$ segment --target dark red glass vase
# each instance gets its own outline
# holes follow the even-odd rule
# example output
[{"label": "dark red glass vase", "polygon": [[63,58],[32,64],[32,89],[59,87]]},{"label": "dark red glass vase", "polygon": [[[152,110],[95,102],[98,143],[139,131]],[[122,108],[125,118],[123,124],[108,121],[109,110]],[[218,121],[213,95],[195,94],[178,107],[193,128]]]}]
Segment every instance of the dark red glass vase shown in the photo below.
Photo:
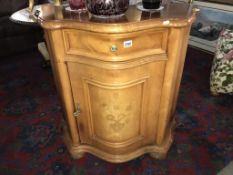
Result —
[{"label": "dark red glass vase", "polygon": [[85,0],[68,0],[69,5],[72,10],[77,10],[86,8],[85,7]]}]

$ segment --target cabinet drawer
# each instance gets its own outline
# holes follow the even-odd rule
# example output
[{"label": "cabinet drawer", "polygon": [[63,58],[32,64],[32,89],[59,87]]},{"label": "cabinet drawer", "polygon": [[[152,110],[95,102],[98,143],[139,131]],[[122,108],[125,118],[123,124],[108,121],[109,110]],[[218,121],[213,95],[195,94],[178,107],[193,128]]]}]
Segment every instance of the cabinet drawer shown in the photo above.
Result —
[{"label": "cabinet drawer", "polygon": [[94,33],[86,31],[74,30],[63,30],[63,35],[65,43],[65,51],[67,55],[73,55],[82,56],[90,58],[103,60],[106,61],[121,61],[128,60],[136,58],[166,53],[167,47],[167,41],[168,29],[160,28],[162,29],[153,29],[142,31],[135,32],[124,34],[125,33],[119,34],[104,34]]}]

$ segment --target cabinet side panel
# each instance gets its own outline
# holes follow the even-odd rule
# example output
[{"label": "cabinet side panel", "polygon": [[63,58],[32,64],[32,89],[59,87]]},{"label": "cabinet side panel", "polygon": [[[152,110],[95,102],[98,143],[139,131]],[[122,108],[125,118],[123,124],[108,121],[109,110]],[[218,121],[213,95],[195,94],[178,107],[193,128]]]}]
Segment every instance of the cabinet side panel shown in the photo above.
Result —
[{"label": "cabinet side panel", "polygon": [[172,124],[171,124],[174,118],[174,112],[176,105],[176,99],[177,99],[180,82],[183,69],[183,65],[185,60],[185,54],[187,47],[187,42],[189,31],[189,27],[184,27],[186,28],[172,28],[170,29],[168,46],[168,59],[165,70],[164,82],[163,84],[161,102],[159,112],[158,130],[157,135],[157,144],[159,145],[163,144],[164,140],[167,140],[168,137],[172,137],[169,131]]},{"label": "cabinet side panel", "polygon": [[[45,30],[45,34],[47,45],[49,52],[51,60],[51,63],[55,79],[56,84],[60,99],[62,103],[66,121],[67,121],[69,132],[72,142],[72,144],[77,145],[79,144],[79,136],[77,128],[77,124],[75,118],[73,117],[74,107],[71,89],[70,82],[67,70],[67,67],[64,61],[64,46],[62,40],[63,39],[61,30],[57,30],[53,31],[49,30]],[[56,42],[56,41],[60,41],[61,42]]]}]

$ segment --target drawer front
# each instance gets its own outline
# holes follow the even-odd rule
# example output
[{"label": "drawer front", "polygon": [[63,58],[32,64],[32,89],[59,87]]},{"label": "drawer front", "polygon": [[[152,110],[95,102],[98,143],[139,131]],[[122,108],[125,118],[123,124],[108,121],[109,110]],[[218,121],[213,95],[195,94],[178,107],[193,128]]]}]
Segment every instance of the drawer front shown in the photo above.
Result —
[{"label": "drawer front", "polygon": [[167,41],[168,29],[161,28],[163,29],[152,29],[143,31],[127,33],[117,34],[107,34],[93,33],[85,31],[75,30],[63,30],[63,35],[65,43],[65,51],[67,55],[73,55],[82,56],[90,58],[103,60],[106,61],[122,61],[131,59],[159,54],[163,54],[166,53],[167,47]]}]

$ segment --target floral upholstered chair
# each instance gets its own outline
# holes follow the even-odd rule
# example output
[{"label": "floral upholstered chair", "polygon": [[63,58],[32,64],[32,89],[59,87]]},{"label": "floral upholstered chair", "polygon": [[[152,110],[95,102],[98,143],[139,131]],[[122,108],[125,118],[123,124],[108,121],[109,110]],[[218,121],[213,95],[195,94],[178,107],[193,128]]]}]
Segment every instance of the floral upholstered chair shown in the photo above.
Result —
[{"label": "floral upholstered chair", "polygon": [[210,90],[213,95],[217,95],[221,93],[233,94],[233,31],[228,29],[224,29],[221,33],[220,35],[217,43],[217,47],[215,55],[212,66],[210,78]]}]

